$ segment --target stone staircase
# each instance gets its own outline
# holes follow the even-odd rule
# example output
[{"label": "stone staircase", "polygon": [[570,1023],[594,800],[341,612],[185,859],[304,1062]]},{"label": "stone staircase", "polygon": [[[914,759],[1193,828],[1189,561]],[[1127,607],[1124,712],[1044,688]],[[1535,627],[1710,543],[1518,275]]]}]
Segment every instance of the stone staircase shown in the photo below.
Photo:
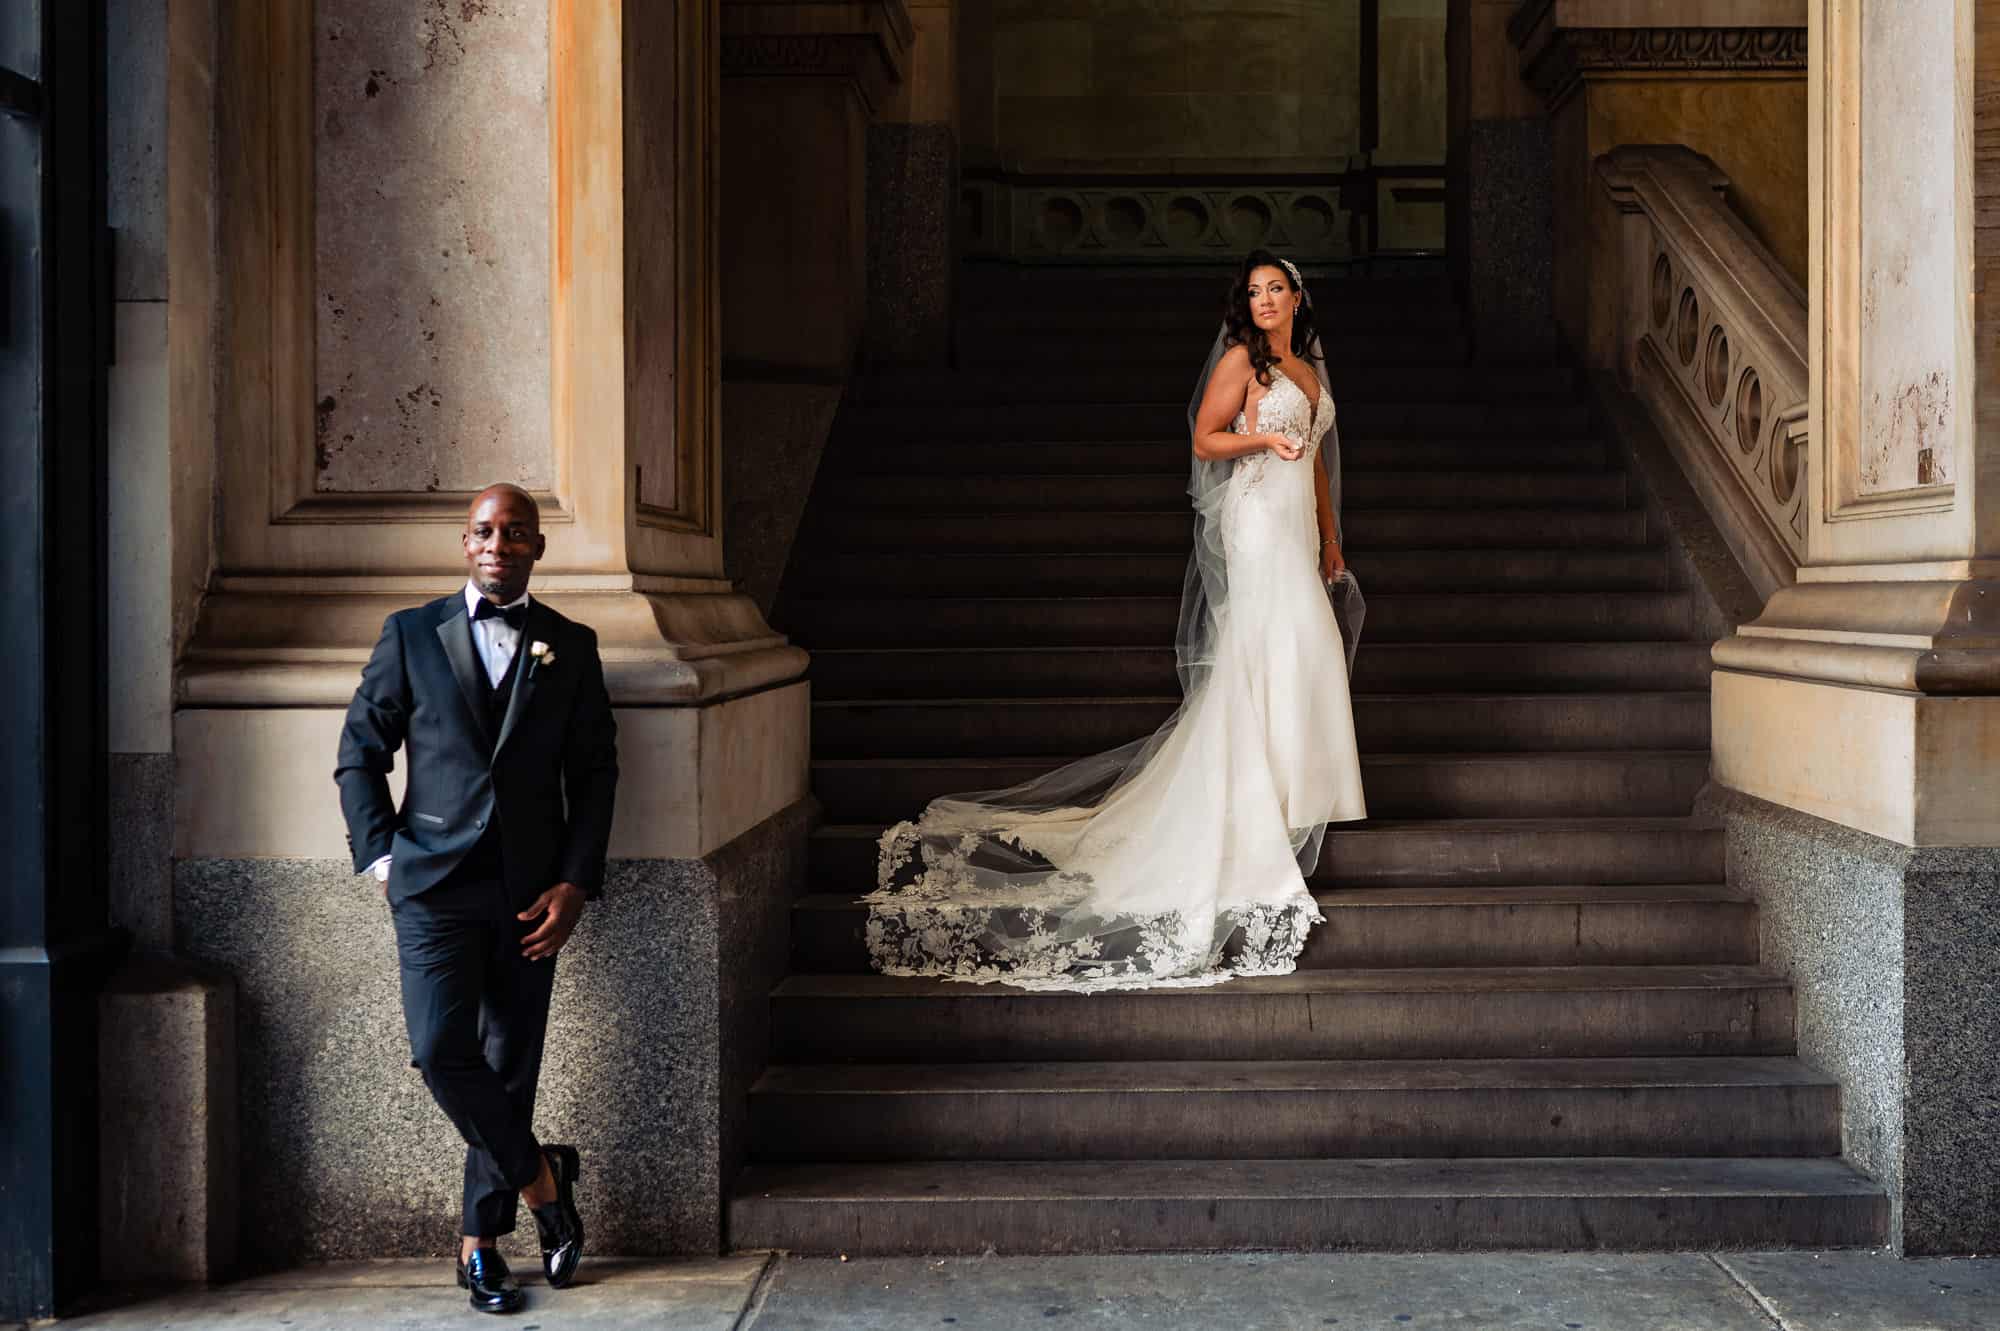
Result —
[{"label": "stone staircase", "polygon": [[852,1253],[1277,1248],[1691,1248],[1882,1243],[1888,1212],[1881,1190],[1840,1161],[1839,1086],[1796,1059],[1790,986],[1759,966],[1756,907],[1724,886],[1722,833],[1687,816],[1708,768],[1708,658],[1663,546],[1599,438],[1569,370],[1468,368],[1461,320],[1444,284],[1421,278],[1317,283],[1314,295],[1346,332],[1328,342],[1346,461],[1348,546],[1371,608],[1352,688],[1372,819],[1329,829],[1314,885],[1325,914],[1297,973],[1193,990],[1060,995],[876,976],[867,967],[855,894],[873,886],[875,835],[940,792],[996,787],[1152,729],[1177,701],[1171,644],[1188,533],[1184,399],[1214,327],[1216,276],[968,273],[961,370],[878,375],[839,418],[777,620],[814,654],[814,785],[828,818],[813,842],[814,891],[794,909],[794,973],[771,995],[772,1065],[751,1093],[752,1155],[728,1209],[733,1246]]}]

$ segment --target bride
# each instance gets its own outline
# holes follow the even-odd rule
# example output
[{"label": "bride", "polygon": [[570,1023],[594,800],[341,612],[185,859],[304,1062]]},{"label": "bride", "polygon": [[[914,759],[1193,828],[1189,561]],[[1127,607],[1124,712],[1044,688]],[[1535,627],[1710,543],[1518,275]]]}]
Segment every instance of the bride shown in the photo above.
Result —
[{"label": "bride", "polygon": [[1290,973],[1319,912],[1307,885],[1326,823],[1365,817],[1347,679],[1361,602],[1339,547],[1336,415],[1310,303],[1297,267],[1261,249],[1247,256],[1232,287],[1226,315],[1190,405],[1194,537],[1176,642],[1183,703],[1153,735],[1006,790],[944,797],[883,834],[865,938],[877,971],[1075,991],[1214,984],[1237,975]]}]

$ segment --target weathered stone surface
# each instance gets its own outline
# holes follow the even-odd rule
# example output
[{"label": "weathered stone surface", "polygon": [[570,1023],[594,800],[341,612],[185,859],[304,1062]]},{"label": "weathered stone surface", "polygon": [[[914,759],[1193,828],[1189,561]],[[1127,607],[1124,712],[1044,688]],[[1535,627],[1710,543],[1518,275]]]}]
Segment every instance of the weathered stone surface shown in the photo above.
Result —
[{"label": "weathered stone surface", "polygon": [[549,54],[547,6],[527,0],[412,4],[407,0],[346,0],[316,6],[314,44],[317,489],[323,492],[469,490],[497,480],[543,488],[553,483],[549,374],[550,194],[547,93]]},{"label": "weathered stone surface", "polygon": [[[388,911],[375,885],[336,860],[193,860],[176,866],[176,919],[180,948],[231,971],[239,984],[244,1259],[253,1268],[356,1257],[443,1255],[456,1244],[463,1146],[409,1063]],[[594,1252],[624,1254],[713,1253],[721,1242],[721,1188],[740,1143],[741,1092],[764,1059],[761,999],[778,973],[785,944],[784,917],[801,878],[809,805],[779,814],[703,860],[614,861],[603,899],[588,910],[559,964],[536,1118],[538,1136],[577,1144],[585,1164],[580,1193]],[[524,1223],[511,1239],[510,1253],[532,1258],[533,1228]]]}]

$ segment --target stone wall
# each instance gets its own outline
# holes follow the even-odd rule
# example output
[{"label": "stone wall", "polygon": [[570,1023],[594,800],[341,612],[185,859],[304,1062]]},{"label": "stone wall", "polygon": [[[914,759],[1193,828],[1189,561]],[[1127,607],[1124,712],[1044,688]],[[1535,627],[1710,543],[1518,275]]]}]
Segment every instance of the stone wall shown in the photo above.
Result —
[{"label": "stone wall", "polygon": [[1007,167],[1049,160],[1103,162],[1147,158],[1248,158],[1305,157],[1343,160],[1358,148],[1359,113],[1355,76],[1359,45],[1360,0],[1166,0],[1158,4],[1080,6],[1065,0],[1020,0],[994,8],[991,53],[997,153]]},{"label": "stone wall", "polygon": [[1912,848],[1713,786],[1698,810],[1722,819],[1728,828],[1727,880],[1759,902],[1763,963],[1793,979],[1800,1055],[1840,1079],[1845,1155],[1884,1184],[1892,1197],[1892,1241],[1906,1256],[1990,1251],[2000,1240],[2000,1096],[1991,1075],[2000,1062],[2000,975],[1992,962],[2000,931],[2000,850]]},{"label": "stone wall", "polygon": [[1551,212],[1552,147],[1548,119],[1520,73],[1518,56],[1508,35],[1508,22],[1517,9],[1516,0],[1450,0],[1445,43],[1448,69],[1446,249],[1448,267],[1463,291],[1477,356],[1486,360],[1541,360],[1553,351]]},{"label": "stone wall", "polygon": [[1555,113],[1552,123],[1553,155],[1552,233],[1554,253],[1563,257],[1555,272],[1555,310],[1564,333],[1580,348],[1593,324],[1593,308],[1614,299],[1620,277],[1614,244],[1609,253],[1599,239],[1611,231],[1610,208],[1592,171],[1597,157],[1624,144],[1682,144],[1710,158],[1730,180],[1729,203],[1792,278],[1804,286],[1808,259],[1806,192],[1806,86],[1802,72],[1784,79],[1667,79],[1589,84]]},{"label": "stone wall", "polygon": [[[614,861],[601,900],[589,907],[560,959],[535,1125],[541,1139],[577,1144],[584,1160],[580,1194],[595,1251],[621,1254],[714,1253],[722,1243],[722,1192],[744,1152],[744,1094],[765,1061],[768,992],[786,968],[788,910],[804,879],[804,844],[813,808],[800,803],[700,859]],[[374,883],[335,859],[184,860],[176,868],[177,943],[183,951],[236,976],[241,1094],[243,1261],[253,1270],[317,1260],[442,1255],[456,1248],[463,1146],[410,1064],[389,910]],[[524,1215],[509,1250],[526,1259],[534,1252],[533,1226]]]},{"label": "stone wall", "polygon": [[[1618,290],[1616,245],[1607,256],[1601,239],[1614,229],[1592,165],[1604,154],[1627,145],[1679,145],[1712,159],[1730,180],[1732,202],[1794,281],[1804,284],[1808,258],[1806,5],[1800,0],[1737,0],[1679,11],[1677,6],[1637,6],[1617,0],[1533,0],[1519,5],[1506,22],[1522,84],[1531,89],[1551,120],[1554,313],[1562,338],[1583,354],[1590,329]],[[1475,13],[1499,0],[1472,0]]]}]

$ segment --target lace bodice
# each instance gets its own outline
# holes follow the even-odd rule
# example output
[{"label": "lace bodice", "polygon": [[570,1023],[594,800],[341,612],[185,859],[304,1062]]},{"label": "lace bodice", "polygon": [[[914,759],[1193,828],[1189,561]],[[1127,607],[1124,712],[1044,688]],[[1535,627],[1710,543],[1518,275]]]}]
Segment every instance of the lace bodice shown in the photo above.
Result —
[{"label": "lace bodice", "polygon": [[[1334,407],[1322,384],[1317,409],[1304,390],[1276,365],[1271,368],[1272,386],[1257,405],[1257,432],[1282,434],[1305,444],[1305,458],[1309,459],[1323,440],[1334,420]],[[1233,432],[1240,434],[1250,433],[1247,405],[1232,425]]]}]

